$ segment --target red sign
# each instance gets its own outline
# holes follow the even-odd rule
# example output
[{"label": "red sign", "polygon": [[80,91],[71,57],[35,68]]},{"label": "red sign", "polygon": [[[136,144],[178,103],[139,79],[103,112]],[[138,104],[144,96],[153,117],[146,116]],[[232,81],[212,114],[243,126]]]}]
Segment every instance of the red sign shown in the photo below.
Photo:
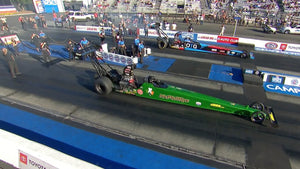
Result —
[{"label": "red sign", "polygon": [[239,40],[239,38],[235,37],[220,36],[217,37],[217,42],[220,43],[233,44],[237,44]]},{"label": "red sign", "polygon": [[282,49],[283,51],[287,49],[287,44],[281,44],[280,47],[281,51]]},{"label": "red sign", "polygon": [[27,165],[27,155],[26,155],[22,153],[20,153],[20,162],[21,162]]}]

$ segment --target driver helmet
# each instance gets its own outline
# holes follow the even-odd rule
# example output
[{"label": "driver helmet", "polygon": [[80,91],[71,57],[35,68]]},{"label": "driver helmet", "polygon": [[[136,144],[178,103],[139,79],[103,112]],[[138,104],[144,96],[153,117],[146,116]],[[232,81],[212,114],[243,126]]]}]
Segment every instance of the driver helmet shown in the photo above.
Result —
[{"label": "driver helmet", "polygon": [[123,74],[129,76],[133,75],[133,69],[131,65],[128,65],[124,68],[123,73]]},{"label": "driver helmet", "polygon": [[153,76],[149,76],[148,78],[148,82],[151,83],[155,81],[155,77]]}]

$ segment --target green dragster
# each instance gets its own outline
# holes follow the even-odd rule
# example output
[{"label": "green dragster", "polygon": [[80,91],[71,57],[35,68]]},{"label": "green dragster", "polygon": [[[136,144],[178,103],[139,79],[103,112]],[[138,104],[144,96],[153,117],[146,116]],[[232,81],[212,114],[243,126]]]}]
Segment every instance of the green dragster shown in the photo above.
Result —
[{"label": "green dragster", "polygon": [[152,76],[145,77],[142,83],[137,83],[133,75],[133,68],[129,68],[132,66],[126,66],[124,69],[123,74],[120,74],[117,70],[113,69],[107,64],[106,65],[111,69],[109,70],[105,69],[102,64],[100,64],[98,59],[95,59],[92,63],[98,75],[95,82],[95,87],[96,91],[100,94],[108,94],[112,91],[133,95],[140,97],[162,101],[167,102],[189,106],[221,112],[242,116],[248,118],[253,122],[261,124],[266,120],[270,121],[273,127],[277,127],[278,123],[272,108],[266,106],[261,103],[256,102],[250,105],[245,106],[221,99],[184,89],[167,84],[156,79]]}]

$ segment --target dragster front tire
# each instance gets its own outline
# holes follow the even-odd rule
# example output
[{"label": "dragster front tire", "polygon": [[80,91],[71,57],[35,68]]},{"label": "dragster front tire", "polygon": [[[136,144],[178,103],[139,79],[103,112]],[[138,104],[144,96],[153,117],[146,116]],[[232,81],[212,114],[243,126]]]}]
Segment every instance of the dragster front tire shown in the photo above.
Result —
[{"label": "dragster front tire", "polygon": [[257,112],[256,112],[252,114],[250,120],[251,118],[251,121],[258,124],[262,124],[264,122],[265,118],[265,114],[263,112],[259,111]]},{"label": "dragster front tire", "polygon": [[112,92],[113,85],[111,80],[107,77],[102,77],[98,78],[95,82],[95,88],[98,94],[103,95],[107,95]]}]

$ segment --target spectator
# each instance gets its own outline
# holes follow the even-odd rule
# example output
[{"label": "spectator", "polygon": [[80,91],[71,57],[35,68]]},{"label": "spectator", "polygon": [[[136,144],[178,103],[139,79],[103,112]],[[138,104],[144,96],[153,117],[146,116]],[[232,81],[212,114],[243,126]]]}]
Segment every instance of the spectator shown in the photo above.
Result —
[{"label": "spectator", "polygon": [[112,38],[114,45],[115,47],[116,45],[116,35],[117,37],[116,29],[114,24],[112,24],[111,29],[113,40]]},{"label": "spectator", "polygon": [[148,26],[147,22],[144,27],[145,37],[149,37],[148,36],[149,24]]},{"label": "spectator", "polygon": [[53,20],[56,24],[57,19],[57,15],[54,10],[52,16],[53,14]]},{"label": "spectator", "polygon": [[6,18],[1,18],[2,22],[2,31],[9,31],[9,28],[7,24]]},{"label": "spectator", "polygon": [[118,43],[119,54],[124,55],[126,55],[126,46],[124,41],[122,37],[121,37]]},{"label": "spectator", "polygon": [[205,16],[205,14],[201,14],[200,21],[200,25],[203,25]]},{"label": "spectator", "polygon": [[120,32],[117,32],[115,39],[115,40],[117,51],[119,51],[119,49],[118,44],[121,37]]},{"label": "spectator", "polygon": [[27,29],[26,30],[26,25],[25,18],[23,16],[19,16],[18,20],[21,24],[22,25],[22,29],[26,31]]},{"label": "spectator", "polygon": [[219,35],[222,36],[224,35],[225,28],[224,24],[222,24],[221,29],[221,31]]},{"label": "spectator", "polygon": [[37,27],[41,27],[40,17],[36,14],[34,18],[37,24]]},{"label": "spectator", "polygon": [[193,32],[193,27],[191,23],[188,28],[188,32]]},{"label": "spectator", "polygon": [[42,15],[40,15],[41,24],[42,28],[47,28],[47,25],[45,17]]},{"label": "spectator", "polygon": [[80,42],[80,46],[82,49],[87,47],[90,43],[84,36],[83,38]]},{"label": "spectator", "polygon": [[98,34],[100,38],[101,44],[103,44],[105,39],[105,32],[104,28],[101,28]]},{"label": "spectator", "polygon": [[16,77],[16,75],[21,75],[21,73],[18,68],[17,63],[16,65],[15,55],[5,47],[3,48],[2,49],[3,54],[9,65],[10,73],[11,73],[11,77],[15,79]]}]

